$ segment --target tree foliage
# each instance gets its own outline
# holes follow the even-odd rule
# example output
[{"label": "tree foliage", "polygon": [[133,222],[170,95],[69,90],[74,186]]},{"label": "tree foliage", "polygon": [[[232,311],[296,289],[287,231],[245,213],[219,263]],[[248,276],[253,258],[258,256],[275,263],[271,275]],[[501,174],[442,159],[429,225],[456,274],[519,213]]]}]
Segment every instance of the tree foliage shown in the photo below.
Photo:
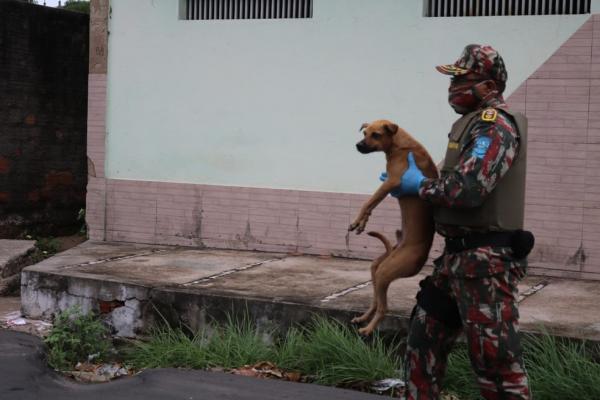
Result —
[{"label": "tree foliage", "polygon": [[72,11],[85,13],[89,14],[90,10],[90,2],[88,1],[71,0],[67,0],[63,6],[61,6],[61,8]]}]

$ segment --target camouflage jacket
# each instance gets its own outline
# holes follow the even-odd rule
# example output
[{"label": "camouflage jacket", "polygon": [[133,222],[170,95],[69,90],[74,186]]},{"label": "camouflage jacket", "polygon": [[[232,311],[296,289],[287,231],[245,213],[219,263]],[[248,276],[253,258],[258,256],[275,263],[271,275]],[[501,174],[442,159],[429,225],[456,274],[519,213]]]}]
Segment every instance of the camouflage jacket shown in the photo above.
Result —
[{"label": "camouflage jacket", "polygon": [[[426,179],[421,185],[419,192],[421,198],[430,202],[435,206],[468,208],[480,206],[511,166],[518,150],[517,130],[513,121],[502,110],[507,105],[498,100],[495,104],[487,105],[494,107],[499,111],[496,119],[492,122],[481,120],[477,121],[470,129],[470,139],[461,152],[458,166],[452,172],[443,174],[440,179]],[[436,224],[436,231],[444,236],[463,236],[471,230],[467,227]]]}]

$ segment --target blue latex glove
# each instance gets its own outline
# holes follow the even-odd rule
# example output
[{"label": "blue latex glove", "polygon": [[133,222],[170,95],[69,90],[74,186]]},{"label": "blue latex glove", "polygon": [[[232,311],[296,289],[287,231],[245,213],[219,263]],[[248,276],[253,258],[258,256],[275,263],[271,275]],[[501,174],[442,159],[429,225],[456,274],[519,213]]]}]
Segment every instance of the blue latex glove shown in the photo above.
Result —
[{"label": "blue latex glove", "polygon": [[[408,167],[401,179],[401,184],[395,187],[390,193],[390,195],[397,198],[409,195],[418,195],[418,191],[422,182],[426,178],[417,166],[415,162],[413,153],[409,151],[408,158]],[[380,181],[385,181],[387,178],[387,172],[382,172],[380,176]]]},{"label": "blue latex glove", "polygon": [[408,158],[408,169],[404,173],[401,179],[401,183],[400,187],[402,196],[409,195],[417,195],[421,184],[426,178],[416,164],[413,153],[409,151]]},{"label": "blue latex glove", "polygon": [[[398,198],[402,196],[401,188],[399,184],[398,186],[395,187],[390,193],[391,196]],[[379,178],[380,180],[381,181],[383,182],[388,179],[386,178],[388,177],[387,172],[382,172]]]}]

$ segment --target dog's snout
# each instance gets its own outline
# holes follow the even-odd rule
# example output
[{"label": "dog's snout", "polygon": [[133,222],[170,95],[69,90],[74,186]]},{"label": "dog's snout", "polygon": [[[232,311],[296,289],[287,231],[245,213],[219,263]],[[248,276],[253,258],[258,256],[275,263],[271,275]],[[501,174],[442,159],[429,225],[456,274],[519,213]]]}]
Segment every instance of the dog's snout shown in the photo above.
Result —
[{"label": "dog's snout", "polygon": [[371,151],[371,150],[364,140],[360,140],[356,145],[357,150],[361,153],[367,153]]}]

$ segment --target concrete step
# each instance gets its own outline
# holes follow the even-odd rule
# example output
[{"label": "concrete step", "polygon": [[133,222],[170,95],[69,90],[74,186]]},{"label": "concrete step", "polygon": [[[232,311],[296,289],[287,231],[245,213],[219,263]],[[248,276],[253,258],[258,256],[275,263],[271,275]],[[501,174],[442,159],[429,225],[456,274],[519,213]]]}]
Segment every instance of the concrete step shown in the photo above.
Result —
[{"label": "concrete step", "polygon": [[[193,330],[202,329],[211,319],[224,320],[229,312],[246,313],[262,328],[287,329],[290,325],[307,323],[314,313],[323,313],[347,321],[369,307],[372,296],[368,261],[256,252],[186,248],[122,243],[87,242],[23,270],[21,292],[23,313],[30,318],[51,318],[52,314],[78,303],[84,310],[102,311],[113,325],[117,334],[123,336],[134,336],[142,332],[156,320],[158,310],[166,320],[182,322]],[[545,329],[562,336],[600,340],[600,309],[594,305],[600,294],[600,282],[590,282],[530,277],[521,282],[520,290],[523,294],[520,307],[522,330],[536,332]],[[392,284],[388,293],[390,312],[379,328],[383,334],[405,334],[419,282],[428,271],[424,271],[416,277],[398,280]]]},{"label": "concrete step", "polygon": [[16,240],[0,239],[0,278],[4,278],[13,274],[12,265],[16,263],[21,258],[27,255],[29,252],[34,250],[35,246],[35,241],[31,240]]},{"label": "concrete step", "polygon": [[14,240],[0,239],[0,296],[4,296],[18,290],[20,273],[23,267],[31,263],[27,256],[31,252],[35,249],[35,241],[29,240]]}]

